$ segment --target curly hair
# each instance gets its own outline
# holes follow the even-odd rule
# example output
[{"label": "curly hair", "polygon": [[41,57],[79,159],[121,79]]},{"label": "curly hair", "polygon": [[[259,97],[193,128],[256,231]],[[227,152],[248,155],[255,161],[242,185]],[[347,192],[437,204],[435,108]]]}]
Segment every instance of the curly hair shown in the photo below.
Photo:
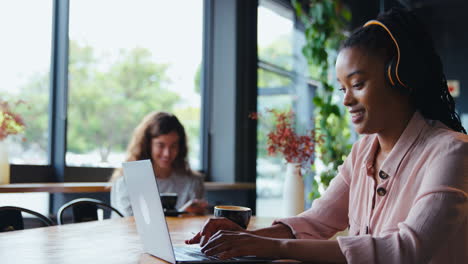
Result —
[{"label": "curly hair", "polygon": [[[179,137],[179,152],[173,163],[173,169],[189,175],[191,172],[187,157],[188,151],[187,137],[183,126],[175,115],[165,112],[152,112],[144,117],[140,124],[135,128],[131,139],[127,149],[127,156],[125,161],[133,161],[147,159],[152,159],[151,154],[152,146],[151,142],[153,138],[173,132],[177,133]],[[113,181],[122,175],[122,169],[120,168],[115,169],[110,181]]]},{"label": "curly hair", "polygon": [[[376,20],[386,25],[398,43],[401,60],[398,70],[398,75],[406,87],[399,85],[393,86],[401,92],[409,94],[412,103],[425,118],[440,121],[450,128],[458,132],[466,133],[455,110],[455,102],[449,91],[441,60],[434,47],[431,36],[427,33],[422,24],[412,12],[398,8],[394,8],[379,15]],[[382,26],[371,25],[359,28],[343,43],[342,48],[358,47],[372,55],[382,57],[388,66],[398,55],[397,47],[387,31]]]}]

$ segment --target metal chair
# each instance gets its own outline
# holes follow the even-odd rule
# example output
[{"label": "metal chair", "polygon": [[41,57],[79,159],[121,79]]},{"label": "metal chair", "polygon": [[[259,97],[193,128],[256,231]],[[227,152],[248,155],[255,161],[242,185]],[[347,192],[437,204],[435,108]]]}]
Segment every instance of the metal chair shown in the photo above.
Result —
[{"label": "metal chair", "polygon": [[121,213],[116,209],[100,200],[96,199],[88,198],[79,198],[71,201],[63,205],[59,210],[57,214],[57,221],[59,225],[63,225],[64,223],[63,219],[65,210],[72,207],[73,216],[72,217],[72,223],[77,223],[82,222],[93,221],[98,220],[97,208],[101,208],[106,209],[113,211],[119,215],[119,216],[123,217],[122,213]]},{"label": "metal chair", "polygon": [[47,226],[51,226],[54,225],[53,221],[49,218],[39,213],[25,208],[13,206],[2,206],[0,209],[0,232],[5,232],[19,230],[24,230],[24,219],[22,215],[22,211],[23,212],[27,213],[36,217]]}]

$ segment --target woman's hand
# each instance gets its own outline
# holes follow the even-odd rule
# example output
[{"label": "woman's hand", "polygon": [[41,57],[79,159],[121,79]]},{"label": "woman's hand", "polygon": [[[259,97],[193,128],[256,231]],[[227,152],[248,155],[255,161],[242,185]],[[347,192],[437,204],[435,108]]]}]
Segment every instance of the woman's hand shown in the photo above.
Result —
[{"label": "woman's hand", "polygon": [[186,203],[178,210],[183,211],[193,214],[201,215],[205,214],[206,209],[208,205],[208,202],[204,200],[196,199],[192,199]]},{"label": "woman's hand", "polygon": [[212,236],[220,230],[238,231],[242,231],[246,232],[247,231],[235,223],[223,217],[214,217],[216,218],[211,218],[206,221],[200,232],[199,232],[192,238],[185,241],[186,244],[195,244],[200,243],[200,246],[204,246]]},{"label": "woman's hand", "polygon": [[202,247],[201,251],[208,256],[216,256],[223,260],[235,257],[244,256],[256,256],[258,257],[276,259],[281,258],[281,247],[282,243],[280,239],[276,239],[257,236],[250,233],[235,231],[226,231],[222,230],[213,235],[206,244]]}]

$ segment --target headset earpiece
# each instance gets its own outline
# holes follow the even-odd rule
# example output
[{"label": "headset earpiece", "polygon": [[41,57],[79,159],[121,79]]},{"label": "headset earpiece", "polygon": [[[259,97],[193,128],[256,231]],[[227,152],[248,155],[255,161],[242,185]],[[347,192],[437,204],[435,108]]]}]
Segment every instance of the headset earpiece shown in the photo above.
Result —
[{"label": "headset earpiece", "polygon": [[396,61],[394,57],[393,56],[387,64],[385,68],[385,75],[387,80],[392,87],[394,87],[396,83],[395,82],[396,79],[394,74],[396,66],[395,68],[395,65]]},{"label": "headset earpiece", "polygon": [[410,91],[409,89],[399,83],[396,78],[396,61],[395,57],[392,57],[386,65],[385,68],[385,72],[384,74],[386,79],[390,86],[397,90],[402,92],[405,93]]}]

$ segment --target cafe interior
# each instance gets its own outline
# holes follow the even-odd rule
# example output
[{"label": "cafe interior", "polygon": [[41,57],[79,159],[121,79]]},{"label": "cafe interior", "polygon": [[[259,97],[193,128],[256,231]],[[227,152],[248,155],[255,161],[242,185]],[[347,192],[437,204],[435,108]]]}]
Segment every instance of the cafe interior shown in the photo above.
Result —
[{"label": "cafe interior", "polygon": [[[292,176],[282,154],[270,155],[268,135],[275,126],[274,111],[293,112],[293,126],[304,134],[313,131],[319,108],[314,97],[322,96],[323,83],[317,78],[321,70],[304,47],[314,41],[309,33],[310,25],[304,20],[317,21],[306,5],[315,1],[269,0],[198,0],[176,1],[152,0],[55,0],[25,1],[6,1],[0,9],[3,36],[0,66],[6,78],[0,88],[0,103],[21,118],[22,125],[16,133],[2,135],[0,145],[0,263],[168,263],[145,253],[132,216],[119,217],[111,201],[112,175],[128,157],[127,147],[135,128],[146,114],[157,111],[174,113],[185,128],[188,148],[187,161],[193,171],[203,176],[204,199],[207,203],[205,214],[196,216],[182,212],[165,216],[173,243],[181,243],[200,229],[207,218],[213,215],[216,206],[225,205],[248,207],[253,215],[248,228],[268,226],[277,218],[295,215],[309,208],[328,185],[314,177],[331,166],[318,155],[310,155],[307,166]],[[437,51],[441,57],[449,88],[464,128],[468,127],[468,94],[463,90],[467,82],[468,38],[466,16],[468,2],[462,0],[329,0],[334,4],[336,16],[327,18],[337,25],[332,34],[346,36],[382,12],[396,6],[413,10],[432,36]],[[342,114],[337,122],[346,145],[351,146],[359,137],[353,130],[344,109],[333,66],[339,44],[328,48],[328,80],[335,88],[330,97]],[[287,179],[299,175],[300,185]],[[288,203],[300,204],[291,211]]]}]

